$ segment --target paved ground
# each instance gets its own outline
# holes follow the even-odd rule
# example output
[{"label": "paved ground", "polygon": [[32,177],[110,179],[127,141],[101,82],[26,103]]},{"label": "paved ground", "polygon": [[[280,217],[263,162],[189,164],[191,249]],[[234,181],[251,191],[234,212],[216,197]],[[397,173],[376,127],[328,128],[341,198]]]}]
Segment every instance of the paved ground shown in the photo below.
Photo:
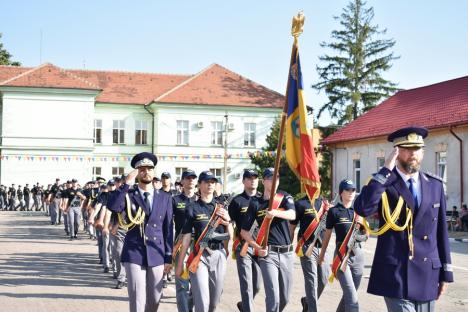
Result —
[{"label": "paved ground", "polygon": [[[47,218],[40,213],[34,212],[0,212],[0,311],[45,311],[49,312],[60,311],[111,311],[115,312],[128,310],[126,289],[118,290],[112,288],[115,283],[111,274],[104,274],[98,264],[96,243],[88,240],[83,233],[80,240],[69,242],[66,238],[62,227],[49,225]],[[448,292],[436,305],[438,311],[450,312],[468,311],[468,243],[452,243],[452,253],[456,283],[450,285]],[[371,239],[365,244],[366,258],[365,274],[359,292],[361,311],[373,312],[385,309],[383,300],[379,297],[373,296],[366,293],[369,272],[376,239]],[[224,292],[218,311],[236,311],[235,304],[240,298],[235,262],[229,260]],[[320,301],[319,307],[321,311],[334,311],[342,294],[338,282],[333,282],[325,291]],[[290,304],[285,311],[301,311],[299,299],[303,294],[303,281],[299,261],[295,261],[294,286]],[[160,311],[176,311],[174,285],[170,284],[166,291]],[[262,291],[255,300],[257,311],[263,311],[265,297]]]}]

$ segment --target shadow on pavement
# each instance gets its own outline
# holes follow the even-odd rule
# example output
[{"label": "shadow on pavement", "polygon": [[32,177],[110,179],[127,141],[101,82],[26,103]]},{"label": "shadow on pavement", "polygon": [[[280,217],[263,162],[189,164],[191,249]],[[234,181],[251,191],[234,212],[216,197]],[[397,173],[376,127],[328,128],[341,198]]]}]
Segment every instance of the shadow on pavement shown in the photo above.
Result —
[{"label": "shadow on pavement", "polygon": [[[104,275],[99,269],[95,255],[74,253],[46,253],[45,252],[32,254],[22,253],[15,253],[10,255],[0,266],[0,284],[7,286],[34,285],[41,286],[63,286],[86,287],[112,287],[115,283],[110,274]],[[12,276],[10,279],[6,276]]]}]

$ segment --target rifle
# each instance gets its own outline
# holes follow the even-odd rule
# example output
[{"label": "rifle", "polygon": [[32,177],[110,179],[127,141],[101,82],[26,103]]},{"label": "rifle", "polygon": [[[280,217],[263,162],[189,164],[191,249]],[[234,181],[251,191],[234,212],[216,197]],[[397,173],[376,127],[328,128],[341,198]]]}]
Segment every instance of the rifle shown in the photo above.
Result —
[{"label": "rifle", "polygon": [[175,261],[175,259],[180,250],[180,249],[182,245],[182,236],[184,236],[180,233],[176,238],[176,241],[175,239],[173,248],[172,257],[173,261]]},{"label": "rifle", "polygon": [[[322,202],[321,209],[317,215],[315,220],[311,222],[304,233],[302,238],[298,241],[297,246],[295,251],[298,256],[301,257],[305,254],[308,257],[310,257],[313,251],[313,247],[314,247],[317,240],[321,241],[320,235],[323,230],[326,226],[326,220],[329,208],[334,206],[336,201],[338,197],[338,193],[334,198],[332,202],[330,203],[324,199]],[[311,243],[304,254],[302,248],[305,242],[312,237]]]},{"label": "rifle", "polygon": [[[258,235],[259,229],[259,227],[257,221],[258,220],[254,220],[254,222],[249,232],[255,240]],[[245,257],[247,254],[249,245],[246,241],[242,246],[242,247],[239,254],[241,257]],[[257,254],[256,250],[254,253]]]},{"label": "rifle", "polygon": [[[250,231],[253,235],[258,234],[254,238],[257,244],[262,246],[262,249],[266,247],[268,239],[268,234],[270,227],[273,218],[267,218],[265,216],[260,227],[256,226],[252,226]],[[285,210],[279,207],[285,195],[278,193],[274,195],[273,203],[271,210],[275,210],[276,209],[281,210]],[[248,248],[249,244],[248,242],[244,242],[241,251],[240,255],[244,257],[247,253]],[[255,249],[254,254],[256,256],[258,256],[258,253]]]},{"label": "rifle", "polygon": [[360,218],[355,212],[353,223],[339,249],[336,256],[334,258],[332,265],[332,273],[329,279],[329,282],[333,282],[334,278],[337,274],[339,269],[343,272],[345,272],[347,264],[347,261],[349,257],[351,252],[354,248],[356,241],[356,237],[359,232],[359,226]]},{"label": "rifle", "polygon": [[310,239],[311,242],[306,251],[305,255],[309,257],[312,253],[314,247],[317,240],[320,240],[320,234],[326,225],[326,218],[330,204],[325,200],[322,201],[322,206],[318,213],[317,213],[315,218],[309,225],[306,229],[301,238],[297,243],[296,249],[295,251],[298,256],[301,257],[304,255],[303,250],[303,244]]},{"label": "rifle", "polygon": [[188,270],[192,273],[196,273],[202,255],[205,250],[211,253],[211,249],[207,246],[210,240],[215,240],[221,242],[229,239],[229,233],[219,234],[215,232],[216,228],[221,224],[222,218],[217,215],[217,213],[220,209],[224,209],[225,206],[229,204],[232,197],[231,195],[224,203],[217,203],[214,211],[210,218],[208,223],[195,243],[193,248],[188,258],[186,263]]}]

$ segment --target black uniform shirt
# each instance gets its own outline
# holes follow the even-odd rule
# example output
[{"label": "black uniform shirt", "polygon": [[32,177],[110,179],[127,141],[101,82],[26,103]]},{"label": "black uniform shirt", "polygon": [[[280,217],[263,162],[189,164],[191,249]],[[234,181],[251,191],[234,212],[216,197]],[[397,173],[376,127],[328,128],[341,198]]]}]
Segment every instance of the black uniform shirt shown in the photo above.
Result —
[{"label": "black uniform shirt", "polygon": [[28,187],[24,187],[23,191],[24,195],[24,196],[29,197],[31,191],[30,190]]},{"label": "black uniform shirt", "polygon": [[16,189],[11,187],[10,188],[8,194],[11,196],[9,197],[15,198],[16,196]]},{"label": "black uniform shirt", "polygon": [[[242,223],[242,229],[249,232],[255,220],[257,220],[258,226],[261,226],[270,202],[262,197],[259,198],[255,197],[250,202],[247,214]],[[292,243],[289,229],[289,221],[281,218],[273,218],[270,228],[268,239],[268,245],[289,245]],[[280,191],[277,193],[282,193],[284,197],[279,207],[288,210],[295,210],[294,201],[291,195],[285,192]]]},{"label": "black uniform shirt", "polygon": [[[198,200],[188,204],[185,209],[185,221],[184,225],[182,229],[182,234],[187,234],[192,233],[192,229],[194,229],[194,237],[195,241],[197,240],[205,228],[209,221],[215,209],[216,202],[214,199],[209,203],[205,203],[203,200],[199,199]],[[225,233],[225,228],[223,225],[219,225],[215,231],[219,233]]]},{"label": "black uniform shirt", "polygon": [[52,186],[50,190],[51,195],[52,193],[52,197],[56,197],[56,194],[59,190],[59,186],[56,184],[52,185]]},{"label": "black uniform shirt", "polygon": [[335,229],[336,239],[336,245],[339,246],[338,242],[339,243],[343,242],[352,224],[354,216],[354,211],[353,207],[345,208],[341,203],[337,203],[334,207],[330,208],[327,215],[326,226],[327,229]]},{"label": "black uniform shirt", "polygon": [[19,200],[23,199],[23,191],[20,189],[18,189],[17,192],[17,196]]},{"label": "black uniform shirt", "polygon": [[79,207],[81,204],[81,199],[77,194],[78,192],[82,193],[81,189],[69,189],[67,193],[68,202],[68,206],[71,207]]},{"label": "black uniform shirt", "polygon": [[172,198],[173,208],[174,221],[175,227],[175,233],[176,237],[180,234],[185,222],[185,214],[186,206],[190,203],[195,202],[196,198],[196,195],[193,196],[189,198],[184,193],[177,195]]},{"label": "black uniform shirt", "polygon": [[109,196],[109,192],[101,192],[97,195],[96,199],[96,203],[98,203],[103,204],[101,205],[106,207]]},{"label": "black uniform shirt", "polygon": [[239,194],[234,197],[229,205],[228,210],[231,220],[235,221],[236,227],[236,235],[239,236],[240,230],[242,226],[243,219],[245,219],[247,215],[248,208],[252,197],[260,198],[262,194],[258,193],[251,197],[244,191],[243,193]]},{"label": "black uniform shirt", "polygon": [[291,224],[295,225],[300,224],[298,235],[299,238],[303,236],[304,233],[310,224],[315,218],[317,213],[321,208],[322,202],[322,198],[320,197],[315,200],[314,207],[315,209],[312,208],[308,196],[306,196],[295,202],[296,215],[296,219],[291,221]]}]

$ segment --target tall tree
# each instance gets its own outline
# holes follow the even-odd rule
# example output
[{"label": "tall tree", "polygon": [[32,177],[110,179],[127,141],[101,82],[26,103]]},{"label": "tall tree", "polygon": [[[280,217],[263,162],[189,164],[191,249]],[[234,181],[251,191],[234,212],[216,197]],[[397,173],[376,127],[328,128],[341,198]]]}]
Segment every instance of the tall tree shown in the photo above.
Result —
[{"label": "tall tree", "polygon": [[329,112],[332,118],[336,119],[339,125],[352,121],[362,114],[375,106],[380,100],[389,96],[397,90],[396,84],[382,77],[382,73],[391,68],[393,60],[397,59],[390,50],[396,42],[392,39],[376,39],[385,34],[387,29],[379,30],[378,25],[371,25],[374,15],[373,7],[366,8],[366,2],[359,0],[351,0],[341,15],[333,18],[339,21],[343,29],[331,31],[332,43],[322,42],[321,47],[330,49],[337,53],[330,55],[323,55],[318,58],[324,66],[317,66],[317,71],[319,75],[319,82],[311,87],[320,91],[324,90],[328,98],[328,102],[319,109],[318,118],[325,111]]},{"label": "tall tree", "polygon": [[17,66],[21,66],[21,63],[16,61],[11,61],[11,59],[12,55],[3,47],[3,43],[1,41],[2,34],[0,32],[0,65],[6,65]]}]

